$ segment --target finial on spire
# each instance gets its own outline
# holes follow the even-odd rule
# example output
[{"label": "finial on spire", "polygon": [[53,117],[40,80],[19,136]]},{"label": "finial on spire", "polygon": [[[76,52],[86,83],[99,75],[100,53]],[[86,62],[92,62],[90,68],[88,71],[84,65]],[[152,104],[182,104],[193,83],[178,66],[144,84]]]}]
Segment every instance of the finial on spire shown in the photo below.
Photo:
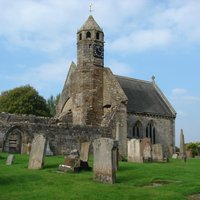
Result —
[{"label": "finial on spire", "polygon": [[89,7],[90,15],[93,11],[92,7],[93,5],[94,4],[90,3]]},{"label": "finial on spire", "polygon": [[155,83],[155,76],[153,74],[152,78],[152,82]]}]

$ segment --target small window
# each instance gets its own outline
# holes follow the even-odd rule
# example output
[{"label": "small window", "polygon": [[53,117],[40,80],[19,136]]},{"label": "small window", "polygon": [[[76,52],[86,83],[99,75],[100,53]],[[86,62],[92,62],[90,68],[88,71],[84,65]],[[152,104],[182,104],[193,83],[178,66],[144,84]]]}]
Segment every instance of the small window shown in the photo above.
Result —
[{"label": "small window", "polygon": [[99,32],[97,32],[96,35],[96,39],[99,40],[100,36]]},{"label": "small window", "polygon": [[79,40],[82,40],[82,33],[80,33],[79,36]]},{"label": "small window", "polygon": [[91,33],[88,31],[86,34],[86,38],[91,38]]}]

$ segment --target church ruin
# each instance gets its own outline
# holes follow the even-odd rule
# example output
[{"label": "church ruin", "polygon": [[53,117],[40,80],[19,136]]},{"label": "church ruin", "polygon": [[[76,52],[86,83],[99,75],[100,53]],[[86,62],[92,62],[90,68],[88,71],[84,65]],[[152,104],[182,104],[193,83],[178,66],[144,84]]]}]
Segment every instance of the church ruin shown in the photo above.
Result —
[{"label": "church ruin", "polygon": [[114,75],[110,68],[104,66],[104,32],[96,22],[91,15],[77,33],[77,65],[72,61],[57,107],[57,113],[54,118],[50,118],[2,113],[0,115],[0,150],[7,152],[26,153],[27,143],[31,143],[33,139],[36,135],[41,134],[45,136],[49,142],[50,147],[54,154],[65,154],[75,148],[80,149],[80,143],[87,141],[91,143],[96,139],[102,137],[106,137],[115,139],[119,141],[119,153],[125,158],[127,154],[127,140],[130,138],[150,138],[152,144],[163,144],[165,156],[172,155],[175,145],[175,123],[176,113],[172,106],[154,81],[145,81],[132,78]]}]

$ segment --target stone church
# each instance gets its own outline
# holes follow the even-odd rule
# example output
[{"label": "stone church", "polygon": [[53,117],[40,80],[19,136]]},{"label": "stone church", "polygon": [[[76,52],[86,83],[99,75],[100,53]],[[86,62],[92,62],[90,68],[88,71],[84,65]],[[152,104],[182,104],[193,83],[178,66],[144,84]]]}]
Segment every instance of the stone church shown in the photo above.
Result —
[{"label": "stone church", "polygon": [[165,154],[167,156],[171,155],[175,146],[175,124],[176,112],[162,92],[156,84],[154,78],[150,82],[122,76],[114,75],[110,69],[104,66],[104,32],[91,15],[77,33],[77,65],[72,61],[57,107],[57,115],[53,118],[49,118],[30,116],[20,116],[3,113],[0,114],[0,147],[4,151],[8,151],[12,150],[23,153],[27,143],[32,141],[33,137],[38,134],[43,134],[48,140],[51,148],[55,155],[69,152],[73,148],[80,148],[80,143],[84,141],[88,141],[92,142],[95,138],[104,137],[110,137],[119,141],[119,151],[122,156],[127,156],[127,140],[130,138],[150,138],[153,144],[159,143],[163,145]]}]

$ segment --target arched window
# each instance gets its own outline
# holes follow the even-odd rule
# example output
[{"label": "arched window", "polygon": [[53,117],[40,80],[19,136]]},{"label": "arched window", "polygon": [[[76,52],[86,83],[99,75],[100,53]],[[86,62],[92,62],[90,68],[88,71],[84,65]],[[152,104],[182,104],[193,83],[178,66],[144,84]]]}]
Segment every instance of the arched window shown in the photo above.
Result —
[{"label": "arched window", "polygon": [[140,138],[141,136],[141,129],[142,125],[141,122],[137,121],[133,127],[133,138]]},{"label": "arched window", "polygon": [[153,121],[152,121],[150,122],[149,122],[146,128],[146,136],[147,138],[151,138],[151,143],[154,144],[156,143],[156,134],[155,136],[156,132]]},{"label": "arched window", "polygon": [[91,33],[88,31],[86,34],[86,38],[91,38]]},{"label": "arched window", "polygon": [[96,39],[99,40],[100,36],[99,32],[97,32],[96,35]]},{"label": "arched window", "polygon": [[82,40],[82,33],[80,33],[79,36],[79,40]]}]

